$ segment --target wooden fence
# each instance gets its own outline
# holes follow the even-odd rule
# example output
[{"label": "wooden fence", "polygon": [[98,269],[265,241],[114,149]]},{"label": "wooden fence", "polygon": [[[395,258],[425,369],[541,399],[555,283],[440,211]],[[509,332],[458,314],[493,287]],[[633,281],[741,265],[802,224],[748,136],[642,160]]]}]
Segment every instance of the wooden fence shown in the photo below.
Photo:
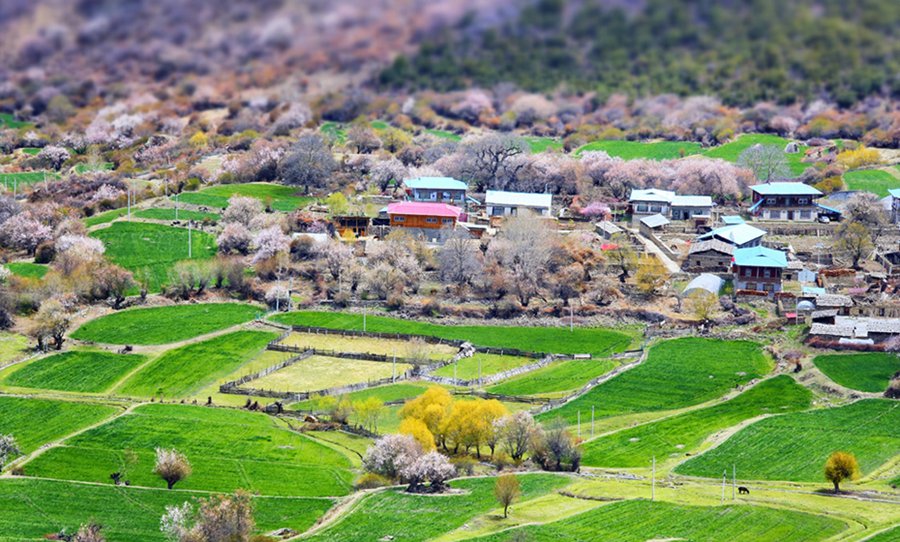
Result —
[{"label": "wooden fence", "polygon": [[232,390],[246,383],[263,377],[294,364],[313,355],[312,351],[308,350],[300,353],[286,360],[272,365],[253,373],[244,376],[236,380],[230,381],[223,384],[219,388],[221,393],[234,393],[227,390]]},{"label": "wooden fence", "polygon": [[547,355],[535,363],[525,365],[483,377],[469,380],[433,375],[426,373],[420,375],[422,379],[437,383],[454,386],[469,387],[477,385],[487,385],[532,371],[544,367],[557,360],[570,359],[574,358],[571,356],[561,356]]}]

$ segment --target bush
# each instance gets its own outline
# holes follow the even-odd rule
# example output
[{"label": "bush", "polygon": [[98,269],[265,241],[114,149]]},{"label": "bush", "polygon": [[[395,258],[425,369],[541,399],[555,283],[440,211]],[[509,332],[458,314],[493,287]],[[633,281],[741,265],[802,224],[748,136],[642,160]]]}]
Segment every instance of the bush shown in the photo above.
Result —
[{"label": "bush", "polygon": [[478,461],[473,458],[466,456],[451,459],[451,463],[455,466],[457,470],[461,475],[472,476],[477,465]]},{"label": "bush", "polygon": [[391,481],[387,478],[378,474],[369,472],[371,473],[366,473],[359,477],[354,484],[354,488],[358,490],[367,489],[372,489],[391,485]]},{"label": "bush", "polygon": [[53,242],[49,241],[45,241],[38,245],[35,251],[34,262],[40,264],[47,264],[51,262],[55,256],[56,251]]}]

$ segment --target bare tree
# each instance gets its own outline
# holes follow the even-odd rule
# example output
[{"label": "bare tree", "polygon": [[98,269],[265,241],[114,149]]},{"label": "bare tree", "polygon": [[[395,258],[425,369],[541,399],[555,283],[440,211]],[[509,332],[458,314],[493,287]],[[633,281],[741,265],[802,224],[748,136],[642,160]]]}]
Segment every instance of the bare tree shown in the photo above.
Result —
[{"label": "bare tree", "polygon": [[790,170],[785,153],[781,147],[776,145],[766,145],[758,144],[744,150],[739,156],[737,163],[741,166],[751,170],[759,181],[767,182],[780,179],[788,178],[790,175]]},{"label": "bare tree", "polygon": [[877,244],[879,240],[891,226],[887,211],[885,210],[878,197],[872,194],[863,193],[855,196],[851,199],[846,208],[846,221],[860,223],[869,232],[873,245]]},{"label": "bare tree", "polygon": [[190,476],[192,471],[191,464],[183,454],[174,449],[156,448],[156,464],[153,472],[166,481],[169,491],[180,481]]},{"label": "bare tree", "polygon": [[630,241],[625,234],[614,234],[610,240],[612,244],[617,245],[613,249],[607,252],[609,260],[609,264],[620,271],[618,277],[621,283],[625,282],[629,275],[637,266],[637,256],[630,243]]},{"label": "bare tree", "polygon": [[249,540],[255,528],[253,513],[253,500],[251,494],[239,489],[232,495],[217,495],[197,500],[197,510],[188,501],[179,506],[167,506],[160,523],[160,530],[173,542],[211,542],[226,541],[243,542]]},{"label": "bare tree", "polygon": [[490,134],[471,141],[463,145],[463,162],[461,168],[461,172],[465,178],[475,182],[475,191],[479,192],[483,191],[494,183],[503,183],[514,180],[519,170],[523,168],[525,164],[515,160],[518,156],[526,154],[528,149],[527,142],[520,137],[503,134]]},{"label": "bare tree", "polygon": [[302,185],[307,193],[313,188],[324,188],[332,173],[337,169],[337,165],[330,150],[319,136],[314,134],[307,134],[300,137],[279,163],[278,169],[279,177],[287,184]]},{"label": "bare tree", "polygon": [[529,441],[536,427],[535,422],[531,414],[526,411],[521,411],[510,415],[502,417],[494,422],[494,432],[499,435],[501,445],[514,461],[518,462],[523,458],[528,449]]},{"label": "bare tree", "polygon": [[53,298],[43,301],[27,333],[36,340],[38,349],[44,350],[47,340],[52,340],[56,349],[61,350],[65,338],[65,334],[71,324],[71,320],[65,305],[58,299]]},{"label": "bare tree", "polygon": [[545,221],[539,217],[528,214],[524,214],[510,218],[505,222],[501,235],[491,243],[489,249],[498,262],[510,285],[513,292],[523,306],[527,306],[531,299],[539,294],[545,278],[549,273],[548,265],[552,257],[557,238],[554,232],[550,230]]},{"label": "bare tree", "polygon": [[99,523],[90,522],[90,523],[81,525],[78,531],[72,540],[72,542],[105,542],[105,538],[101,532],[103,527]]},{"label": "bare tree", "polygon": [[835,251],[845,254],[850,258],[854,269],[860,269],[860,261],[869,255],[874,248],[870,232],[863,223],[856,221],[844,221],[835,232],[836,238],[834,244]]},{"label": "bare tree", "polygon": [[467,232],[463,230],[456,230],[450,234],[439,253],[440,274],[443,279],[456,285],[458,291],[462,291],[464,287],[471,284],[474,277],[478,276],[482,266],[481,253]]}]

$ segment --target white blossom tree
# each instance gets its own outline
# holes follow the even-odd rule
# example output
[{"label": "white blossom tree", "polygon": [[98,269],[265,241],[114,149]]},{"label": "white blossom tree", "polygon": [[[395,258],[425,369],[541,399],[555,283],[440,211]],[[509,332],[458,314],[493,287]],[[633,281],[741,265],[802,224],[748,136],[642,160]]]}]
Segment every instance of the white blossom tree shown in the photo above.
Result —
[{"label": "white blossom tree", "polygon": [[363,467],[369,472],[375,473],[390,479],[399,479],[406,468],[412,466],[422,454],[422,449],[418,442],[410,435],[392,434],[380,438],[368,449],[363,459]]}]

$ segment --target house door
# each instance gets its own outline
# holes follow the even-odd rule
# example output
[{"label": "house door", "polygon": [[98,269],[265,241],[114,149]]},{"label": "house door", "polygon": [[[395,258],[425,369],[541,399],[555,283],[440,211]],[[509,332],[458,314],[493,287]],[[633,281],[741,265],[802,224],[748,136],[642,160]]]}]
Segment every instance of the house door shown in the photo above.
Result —
[{"label": "house door", "polygon": [[794,221],[794,211],[788,211],[788,220],[792,221],[793,219]]}]

